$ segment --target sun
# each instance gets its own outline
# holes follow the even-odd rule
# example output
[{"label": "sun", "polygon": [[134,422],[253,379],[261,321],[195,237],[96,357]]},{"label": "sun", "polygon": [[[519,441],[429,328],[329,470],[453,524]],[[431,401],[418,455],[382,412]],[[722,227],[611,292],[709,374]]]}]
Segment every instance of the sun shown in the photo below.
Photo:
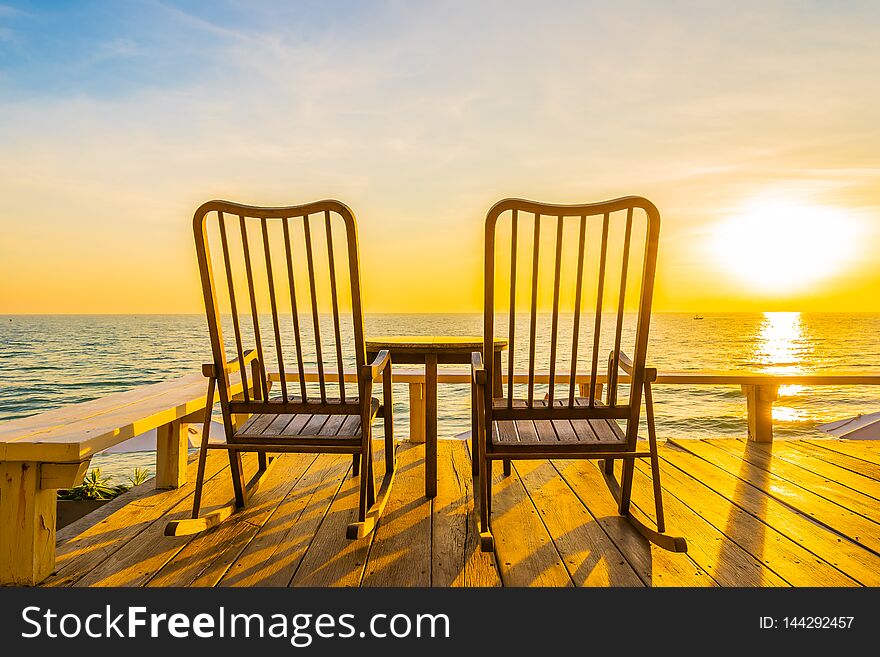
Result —
[{"label": "sun", "polygon": [[842,271],[852,262],[857,242],[856,224],[845,210],[815,205],[799,204],[795,202],[762,200],[749,203],[740,211],[717,225],[711,236],[710,250],[718,265],[754,291],[777,294],[806,290]]}]

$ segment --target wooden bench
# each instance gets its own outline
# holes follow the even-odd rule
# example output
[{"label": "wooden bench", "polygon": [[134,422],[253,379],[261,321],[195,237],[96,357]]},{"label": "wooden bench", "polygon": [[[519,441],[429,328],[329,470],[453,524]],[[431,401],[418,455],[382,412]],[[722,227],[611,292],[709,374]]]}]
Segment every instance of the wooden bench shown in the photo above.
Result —
[{"label": "wooden bench", "polygon": [[207,385],[205,377],[199,373],[111,395],[88,402],[68,406],[30,417],[0,423],[0,580],[0,584],[31,585],[39,582],[52,572],[55,562],[56,490],[80,484],[94,454],[152,429],[157,429],[156,488],[176,488],[185,484],[188,447],[187,423],[203,422],[206,402]]}]

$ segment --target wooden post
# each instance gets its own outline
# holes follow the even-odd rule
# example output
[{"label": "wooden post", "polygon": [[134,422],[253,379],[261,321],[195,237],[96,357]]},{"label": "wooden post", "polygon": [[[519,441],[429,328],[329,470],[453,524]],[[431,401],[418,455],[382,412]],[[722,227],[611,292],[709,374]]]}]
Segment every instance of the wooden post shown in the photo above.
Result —
[{"label": "wooden post", "polygon": [[0,462],[0,545],[0,585],[36,585],[51,573],[55,567],[56,489],[41,488],[40,464],[35,462]]},{"label": "wooden post", "polygon": [[409,438],[410,442],[419,443],[425,441],[425,387],[423,383],[409,383],[409,409],[410,417],[409,421],[410,433]]},{"label": "wooden post", "polygon": [[437,492],[437,352],[432,352],[425,355],[425,416],[426,420],[425,443],[425,495],[430,498],[435,497]]},{"label": "wooden post", "polygon": [[188,454],[188,426],[179,420],[175,420],[157,428],[157,444],[155,485],[157,489],[174,489],[183,486],[186,482],[186,477]]},{"label": "wooden post", "polygon": [[772,421],[772,404],[777,399],[778,391],[778,385],[741,385],[747,399],[748,421],[748,439],[758,442],[772,442],[773,438]]},{"label": "wooden post", "polygon": [[[587,398],[589,394],[589,384],[585,382],[578,383],[579,393],[580,398]],[[603,391],[603,383],[597,382],[595,387],[597,400],[601,399]]]}]

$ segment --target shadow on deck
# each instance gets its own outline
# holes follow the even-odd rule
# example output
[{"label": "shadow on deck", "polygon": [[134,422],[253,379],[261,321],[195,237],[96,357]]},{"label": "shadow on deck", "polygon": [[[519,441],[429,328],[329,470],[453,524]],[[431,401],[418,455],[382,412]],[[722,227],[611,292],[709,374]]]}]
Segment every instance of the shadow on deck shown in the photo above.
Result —
[{"label": "shadow on deck", "polygon": [[[327,455],[283,455],[249,507],[213,530],[195,536],[165,537],[165,522],[189,516],[193,484],[159,492],[146,483],[59,532],[57,567],[45,586],[783,586],[880,586],[880,444],[837,440],[779,441],[769,446],[732,440],[672,441],[661,447],[661,468],[668,529],[688,538],[688,554],[670,554],[650,545],[618,514],[594,461],[519,461],[506,479],[496,467],[493,518],[498,557],[480,553],[474,520],[470,454],[466,442],[439,441],[437,498],[424,498],[424,445],[404,443],[399,448],[399,473],[380,525],[373,535],[357,542],[345,539],[345,529],[356,513],[357,481],[350,477],[351,457]],[[208,460],[204,508],[221,505],[232,497],[227,461],[215,451]],[[634,499],[638,514],[653,516],[647,463],[637,466]],[[190,464],[189,482],[194,479],[194,464]]]}]

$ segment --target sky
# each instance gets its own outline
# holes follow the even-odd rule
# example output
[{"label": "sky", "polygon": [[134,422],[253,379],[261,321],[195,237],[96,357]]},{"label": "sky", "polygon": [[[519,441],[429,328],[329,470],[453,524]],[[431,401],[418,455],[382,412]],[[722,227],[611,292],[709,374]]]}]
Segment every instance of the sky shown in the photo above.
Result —
[{"label": "sky", "polygon": [[203,311],[190,224],[193,212],[205,199],[220,198],[258,205],[292,205],[328,197],[344,200],[358,216],[365,310],[369,312],[475,312],[481,309],[483,220],[493,202],[509,196],[573,204],[637,193],[653,200],[663,217],[654,308],[661,311],[880,311],[880,6],[877,2],[124,2],[0,2],[0,313],[170,313]]}]

